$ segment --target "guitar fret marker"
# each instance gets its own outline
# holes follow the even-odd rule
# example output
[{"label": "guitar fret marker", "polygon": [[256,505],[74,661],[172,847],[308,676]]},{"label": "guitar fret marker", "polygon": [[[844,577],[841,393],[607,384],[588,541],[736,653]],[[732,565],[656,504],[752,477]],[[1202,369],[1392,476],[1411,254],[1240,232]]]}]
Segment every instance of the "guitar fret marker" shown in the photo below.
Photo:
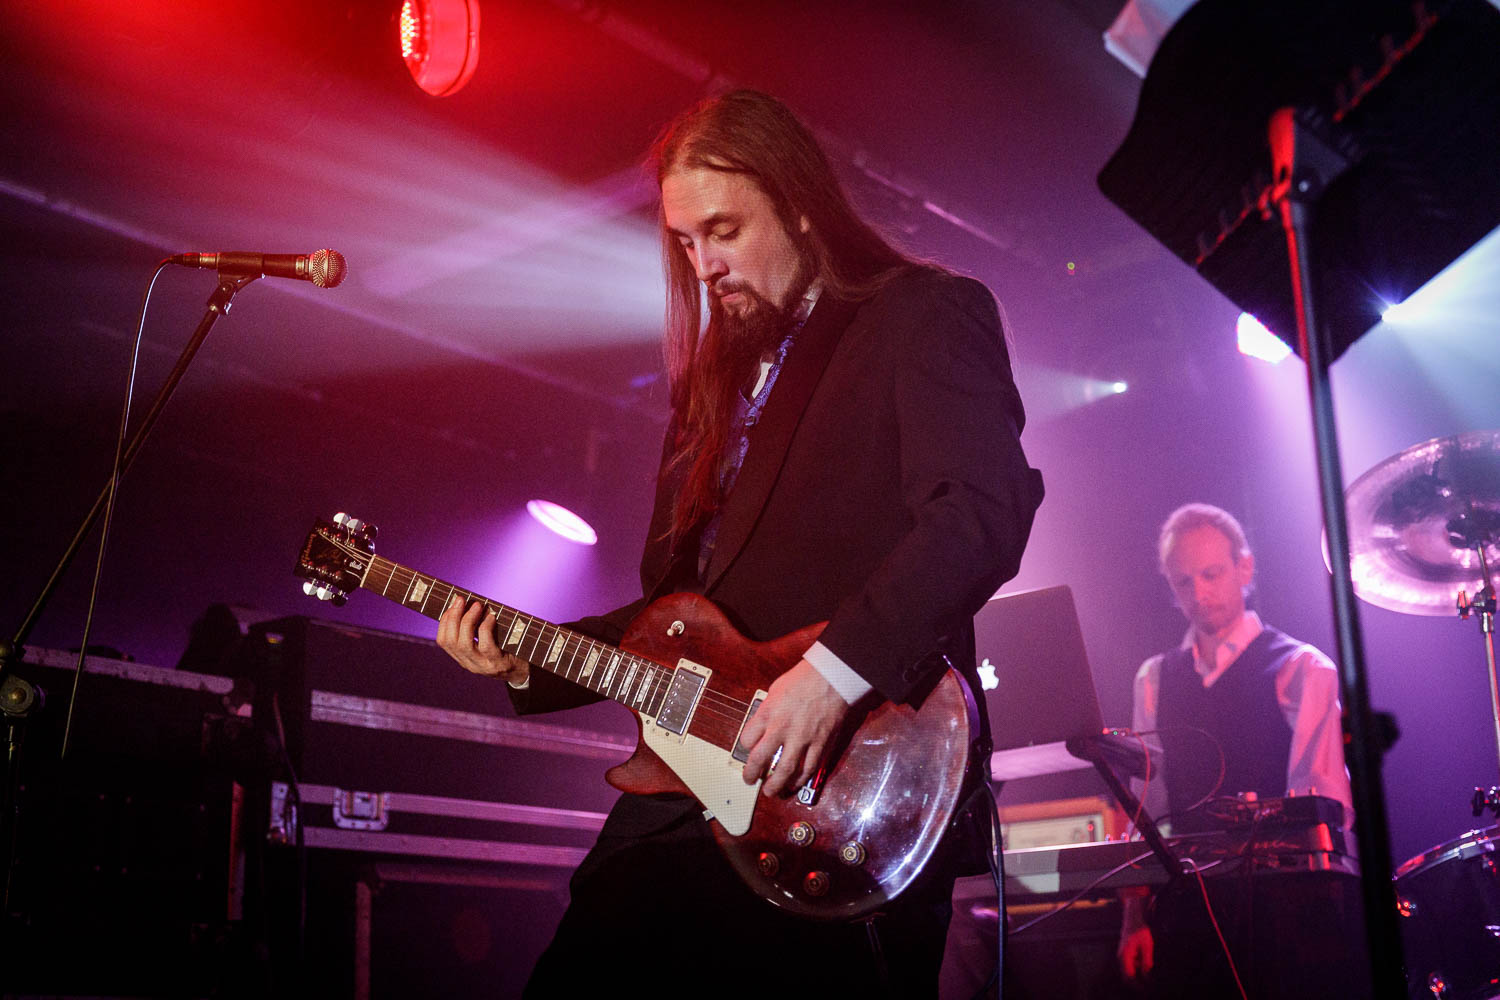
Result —
[{"label": "guitar fret marker", "polygon": [[628,694],[640,664],[633,662],[621,686],[618,696],[618,700],[627,703]]},{"label": "guitar fret marker", "polygon": [[408,602],[420,605],[424,604],[429,588],[427,581],[417,578],[413,580],[410,593],[408,598]]},{"label": "guitar fret marker", "polygon": [[621,661],[621,654],[615,652],[611,659],[605,673],[599,689],[606,692],[616,672],[618,666]]},{"label": "guitar fret marker", "polygon": [[554,639],[545,657],[545,663],[556,663],[565,642],[563,634],[559,632]]},{"label": "guitar fret marker", "polygon": [[600,650],[598,646],[591,646],[590,650],[586,657],[584,666],[579,678],[588,678],[593,672],[600,657]]},{"label": "guitar fret marker", "polygon": [[513,623],[503,645],[518,647],[525,630],[525,622],[518,616]]}]

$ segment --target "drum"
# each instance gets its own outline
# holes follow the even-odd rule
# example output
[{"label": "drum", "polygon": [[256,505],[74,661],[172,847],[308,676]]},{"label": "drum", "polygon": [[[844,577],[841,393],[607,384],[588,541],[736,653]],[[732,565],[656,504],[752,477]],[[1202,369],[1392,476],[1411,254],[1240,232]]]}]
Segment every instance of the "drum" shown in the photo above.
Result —
[{"label": "drum", "polygon": [[1402,864],[1396,871],[1395,884],[1401,932],[1406,961],[1409,999],[1414,1000],[1489,1000],[1500,997],[1500,854],[1496,854],[1500,827],[1475,831],[1436,847]]}]

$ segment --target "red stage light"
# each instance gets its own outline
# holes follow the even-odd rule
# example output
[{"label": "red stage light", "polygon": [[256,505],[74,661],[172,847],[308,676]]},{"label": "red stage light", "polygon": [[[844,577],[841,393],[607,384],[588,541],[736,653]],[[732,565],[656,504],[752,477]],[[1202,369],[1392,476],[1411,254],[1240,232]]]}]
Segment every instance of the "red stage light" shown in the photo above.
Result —
[{"label": "red stage light", "polygon": [[404,0],[398,19],[399,44],[402,58],[417,85],[428,94],[439,97],[451,95],[461,89],[474,74],[478,59],[480,18],[478,0]]}]

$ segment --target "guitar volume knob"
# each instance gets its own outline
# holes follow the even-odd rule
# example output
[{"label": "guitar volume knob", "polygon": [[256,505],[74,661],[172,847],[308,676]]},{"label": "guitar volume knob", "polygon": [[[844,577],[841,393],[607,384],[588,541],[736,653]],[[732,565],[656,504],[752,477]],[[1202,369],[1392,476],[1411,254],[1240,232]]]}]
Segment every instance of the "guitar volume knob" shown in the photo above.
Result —
[{"label": "guitar volume knob", "polygon": [[804,877],[803,888],[807,896],[820,897],[827,894],[831,886],[831,880],[826,872],[818,871],[811,871]]},{"label": "guitar volume knob", "polygon": [[763,877],[774,877],[779,871],[780,864],[778,856],[770,852],[761,852],[757,858],[757,869]]},{"label": "guitar volume knob", "polygon": [[850,841],[841,847],[839,855],[840,859],[844,864],[856,867],[863,864],[867,856],[867,851],[863,844],[857,841]]},{"label": "guitar volume knob", "polygon": [[789,828],[787,836],[789,841],[797,846],[804,847],[810,846],[815,839],[816,835],[815,829],[808,823],[804,821],[797,821]]}]

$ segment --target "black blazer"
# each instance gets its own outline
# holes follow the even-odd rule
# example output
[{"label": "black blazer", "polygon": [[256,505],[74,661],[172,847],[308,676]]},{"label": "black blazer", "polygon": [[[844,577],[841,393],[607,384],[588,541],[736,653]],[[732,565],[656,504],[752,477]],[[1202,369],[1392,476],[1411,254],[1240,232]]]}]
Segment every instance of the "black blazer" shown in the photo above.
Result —
[{"label": "black blazer", "polygon": [[[822,619],[829,623],[820,640],[889,700],[908,700],[942,663],[932,654],[943,651],[978,690],[971,617],[1016,571],[1043,493],[1040,473],[1028,467],[1019,439],[1024,417],[993,298],[983,284],[922,268],[902,276],[864,302],[850,303],[824,293],[795,341],[750,441],[745,461],[723,511],[717,542],[702,588],[748,638],[765,641]],[[697,559],[697,551],[673,552],[663,539],[675,482],[659,476],[655,508],[642,561],[643,599],[608,614],[576,623],[580,630],[613,644],[648,600],[669,591]],[[510,693],[520,712],[552,710],[596,700],[599,696],[543,671],[533,671],[529,689]]]}]

